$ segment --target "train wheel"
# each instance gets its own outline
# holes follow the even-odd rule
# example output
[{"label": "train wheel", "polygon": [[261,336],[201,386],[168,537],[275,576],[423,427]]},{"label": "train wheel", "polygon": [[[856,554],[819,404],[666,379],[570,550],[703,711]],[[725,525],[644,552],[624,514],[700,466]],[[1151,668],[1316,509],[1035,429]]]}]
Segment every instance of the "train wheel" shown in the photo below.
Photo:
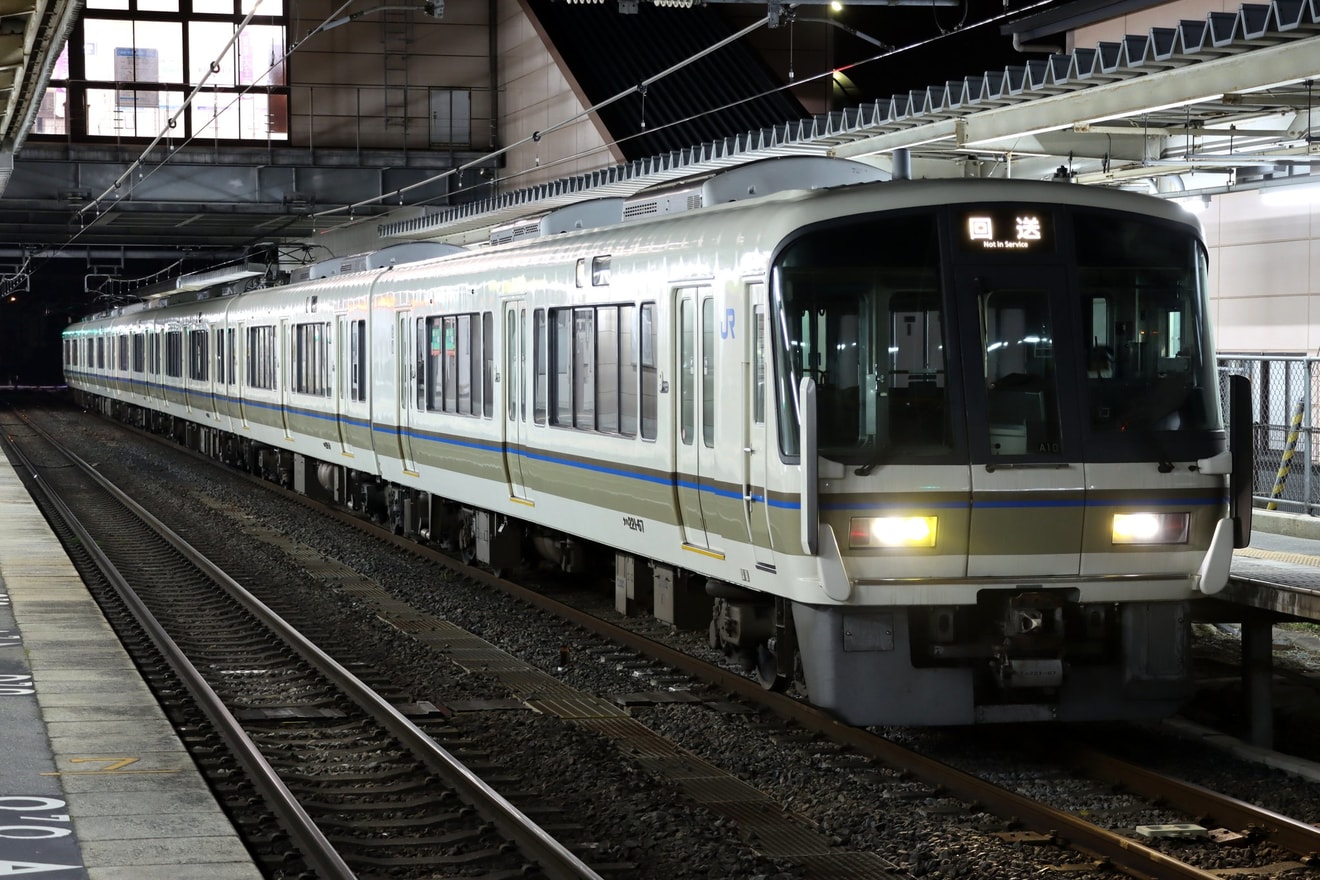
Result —
[{"label": "train wheel", "polygon": [[788,684],[788,679],[778,673],[778,660],[776,654],[765,644],[763,643],[756,648],[756,671],[757,679],[763,688],[769,691],[780,692],[784,691]]}]

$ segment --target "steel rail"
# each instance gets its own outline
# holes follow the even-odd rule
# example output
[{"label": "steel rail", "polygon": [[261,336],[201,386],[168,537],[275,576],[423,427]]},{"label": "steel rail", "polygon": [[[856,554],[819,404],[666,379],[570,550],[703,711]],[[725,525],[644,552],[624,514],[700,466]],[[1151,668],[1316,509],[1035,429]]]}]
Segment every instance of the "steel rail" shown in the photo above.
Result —
[{"label": "steel rail", "polygon": [[81,542],[83,548],[157,648],[211,722],[268,806],[282,823],[283,827],[308,863],[324,880],[356,880],[356,876],[302,807],[201,674],[164,629],[56,490],[48,484],[14,441],[0,433],[0,442],[29,475],[33,483],[56,513]]},{"label": "steel rail", "polygon": [[1270,810],[1194,784],[1158,773],[1082,745],[1069,743],[1061,756],[1077,767],[1095,775],[1114,780],[1136,794],[1163,801],[1192,815],[1203,816],[1209,820],[1236,830],[1260,833],[1273,843],[1304,858],[1316,859],[1320,853],[1320,829]]},{"label": "steel rail", "polygon": [[[760,684],[736,672],[709,663],[560,602],[544,594],[467,565],[446,554],[364,520],[359,514],[318,501],[254,475],[226,468],[258,486],[363,531],[383,541],[450,568],[574,624],[763,707],[784,718],[882,762],[965,801],[975,803],[1003,818],[1012,818],[1033,831],[1050,836],[1076,850],[1092,856],[1129,875],[1150,880],[1221,880],[1218,876],[1091,823],[914,752],[863,729],[848,725],[812,705],[763,689]],[[144,430],[121,425],[129,430],[220,467],[213,459]]]},{"label": "steel rail", "polygon": [[208,576],[220,583],[238,602],[278,635],[288,646],[323,673],[374,718],[409,747],[487,821],[520,846],[523,852],[552,880],[604,880],[596,872],[409,720],[376,692],[305,637],[242,586],[74,453],[64,449],[52,438],[48,438],[74,463]]}]

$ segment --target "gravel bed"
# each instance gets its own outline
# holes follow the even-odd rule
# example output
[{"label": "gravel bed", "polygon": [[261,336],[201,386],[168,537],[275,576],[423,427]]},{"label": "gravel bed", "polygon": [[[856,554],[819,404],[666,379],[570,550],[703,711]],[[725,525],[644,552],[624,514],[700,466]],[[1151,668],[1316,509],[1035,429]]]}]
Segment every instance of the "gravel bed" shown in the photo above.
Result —
[{"label": "gravel bed", "polygon": [[[1005,822],[953,803],[919,783],[757,714],[723,714],[695,705],[662,705],[634,710],[635,719],[764,792],[845,849],[878,853],[906,876],[1016,878],[1040,875],[1061,864],[1086,865],[1082,857],[1054,847],[1004,842],[992,834],[1006,829]],[[153,492],[167,522],[197,520],[215,528],[234,528],[201,499],[214,499],[357,570],[396,597],[472,632],[583,691],[608,696],[656,688],[656,676],[673,677],[671,670],[604,661],[600,643],[573,627],[318,516],[101,423],[85,419],[64,437],[87,447],[105,470],[158,474],[164,483]],[[536,784],[534,793],[564,805],[598,842],[588,861],[636,865],[622,876],[641,878],[737,878],[781,880],[803,876],[795,866],[756,854],[732,824],[690,802],[673,786],[652,776],[602,738],[572,725],[528,712],[460,714],[454,723],[491,747],[492,757]],[[417,641],[376,619],[366,603],[321,587],[292,598],[334,616],[357,651],[418,700],[500,698],[508,694],[494,677],[465,673]],[[1125,726],[1104,745],[1124,744],[1146,763],[1154,753],[1187,778],[1308,821],[1317,820],[1318,787],[1217,753],[1201,753],[1153,728]],[[980,774],[1001,760],[1004,784],[1025,790],[1058,788],[1058,777],[1025,769],[984,746],[975,731],[895,729],[891,737]],[[1123,826],[1183,820],[1127,811],[1108,791],[1085,785],[1070,793],[1076,810],[1119,818]],[[673,634],[691,653],[712,657],[703,634]],[[1073,868],[1067,875],[1078,880],[1114,876],[1110,871]],[[278,552],[267,550],[272,565],[289,564]],[[1268,864],[1272,854],[1263,850],[1257,862]]]}]

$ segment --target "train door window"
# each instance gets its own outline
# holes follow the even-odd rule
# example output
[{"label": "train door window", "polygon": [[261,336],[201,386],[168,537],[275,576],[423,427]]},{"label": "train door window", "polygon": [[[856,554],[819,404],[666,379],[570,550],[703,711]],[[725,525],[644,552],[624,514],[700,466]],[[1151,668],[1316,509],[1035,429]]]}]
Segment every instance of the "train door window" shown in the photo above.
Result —
[{"label": "train door window", "polygon": [[[516,370],[520,376],[524,368],[523,349],[519,347],[518,329],[519,315],[516,310],[511,309],[506,312],[505,348],[509,355],[510,361],[508,369],[512,371]],[[517,386],[521,383],[511,380],[506,383],[506,409],[508,419],[512,421],[518,419],[519,407]]]},{"label": "train door window", "polygon": [[1057,454],[1061,452],[1054,347],[1054,333],[1048,290],[1035,288],[1001,288],[983,291],[980,296],[985,376],[987,392],[991,455]]},{"label": "train door window", "polygon": [[638,428],[639,396],[640,384],[637,315],[637,306],[625,305],[619,308],[619,337],[618,354],[620,359],[618,384],[619,392],[619,433],[628,436],[635,436]]},{"label": "train door window", "polygon": [[658,373],[656,361],[656,324],[654,315],[655,303],[642,303],[640,311],[640,322],[638,338],[640,361],[640,389],[641,435],[644,440],[655,440],[657,435],[658,390]]},{"label": "train door window", "polygon": [[486,418],[493,417],[494,369],[495,348],[493,339],[494,335],[494,319],[492,311],[482,313],[482,343],[480,347],[480,368],[477,372],[477,397],[480,402],[481,413]]},{"label": "train door window", "polygon": [[122,372],[128,372],[130,366],[129,345],[129,339],[127,335],[121,335],[118,337],[117,350],[118,369]]},{"label": "train door window", "polygon": [[415,356],[415,382],[416,410],[423,411],[429,408],[427,389],[436,389],[436,378],[428,374],[428,370],[438,366],[438,360],[440,353],[440,329],[438,325],[431,327],[427,319],[418,319],[416,323]]},{"label": "train door window", "polygon": [[105,341],[104,337],[97,337],[96,342],[96,365],[98,370],[104,370],[105,366]]},{"label": "train door window", "polygon": [[231,385],[236,384],[237,380],[236,371],[236,331],[233,327],[226,330],[226,337],[227,383]]},{"label": "train door window", "polygon": [[366,401],[366,320],[355,320],[350,322],[349,335],[350,361],[350,391],[349,396],[352,401]]},{"label": "train door window", "polygon": [[134,373],[142,373],[145,369],[145,337],[143,333],[134,333],[131,339],[131,367]]},{"label": "train door window", "polygon": [[161,371],[161,341],[159,333],[154,332],[150,335],[148,348],[149,360],[149,371],[153,374],[159,375]]},{"label": "train door window", "polygon": [[702,301],[702,339],[701,348],[702,380],[702,430],[703,442],[707,448],[714,448],[715,416],[716,372],[714,337],[715,322],[714,315],[714,302],[712,297],[705,297]]},{"label": "train door window", "polygon": [[679,359],[680,381],[680,437],[684,445],[692,445],[695,439],[696,345],[694,307],[691,299],[683,298],[679,305]]},{"label": "train door window", "polygon": [[753,351],[753,398],[752,405],[754,424],[765,424],[765,403],[766,381],[765,358],[765,330],[766,316],[764,306],[756,305],[753,310],[752,339]]},{"label": "train door window", "polygon": [[608,433],[618,433],[620,428],[619,413],[620,406],[619,322],[618,308],[612,307],[602,307],[595,310],[595,360],[596,374],[594,407],[596,430]]},{"label": "train door window", "polygon": [[547,413],[548,370],[548,354],[546,312],[543,308],[534,309],[532,338],[534,370],[533,409],[534,422],[542,425],[546,423]]},{"label": "train door window", "polygon": [[218,384],[225,384],[226,372],[224,338],[224,329],[218,328],[214,331],[215,369],[215,379]]}]

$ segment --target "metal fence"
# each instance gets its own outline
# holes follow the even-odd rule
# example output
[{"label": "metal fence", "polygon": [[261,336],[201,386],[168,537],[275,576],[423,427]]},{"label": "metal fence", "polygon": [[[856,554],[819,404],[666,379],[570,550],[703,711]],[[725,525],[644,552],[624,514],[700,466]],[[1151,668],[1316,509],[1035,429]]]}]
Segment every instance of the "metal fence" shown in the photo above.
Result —
[{"label": "metal fence", "polygon": [[1243,374],[1251,380],[1253,393],[1254,446],[1256,463],[1253,491],[1258,506],[1281,511],[1312,515],[1320,506],[1320,449],[1316,434],[1317,408],[1320,404],[1320,358],[1299,356],[1223,354],[1218,359],[1221,398],[1227,419],[1227,375]]}]

